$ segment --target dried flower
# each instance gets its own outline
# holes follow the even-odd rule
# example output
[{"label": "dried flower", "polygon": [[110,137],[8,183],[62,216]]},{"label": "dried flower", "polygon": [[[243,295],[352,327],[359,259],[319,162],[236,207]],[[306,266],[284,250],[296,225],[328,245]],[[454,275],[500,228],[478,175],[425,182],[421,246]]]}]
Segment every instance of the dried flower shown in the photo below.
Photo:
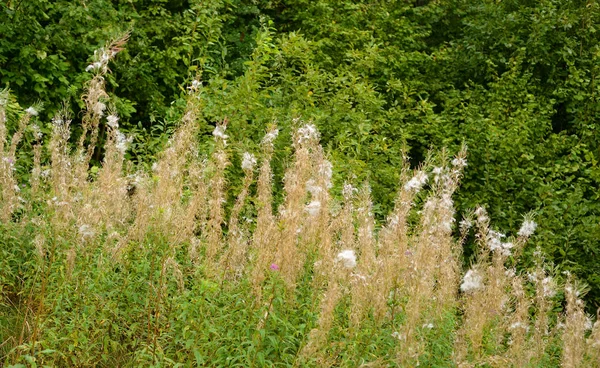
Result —
[{"label": "dried flower", "polygon": [[470,269],[465,275],[462,283],[459,289],[464,292],[468,292],[475,291],[483,287],[483,278],[477,270]]},{"label": "dried flower", "polygon": [[426,183],[428,179],[427,175],[424,171],[419,171],[417,174],[404,185],[404,189],[408,191],[413,191],[418,192]]},{"label": "dried flower", "polygon": [[462,168],[467,166],[467,162],[465,158],[454,158],[452,161],[452,165],[458,167],[458,168]]},{"label": "dried flower", "polygon": [[38,111],[32,106],[29,107],[24,111],[28,114],[33,116],[37,116],[38,115]]},{"label": "dried flower", "polygon": [[107,115],[106,121],[107,119],[107,125],[114,129],[118,128],[118,120],[119,120],[118,116],[112,114],[108,116]]},{"label": "dried flower", "polygon": [[254,155],[250,153],[246,152],[243,155],[242,163],[241,166],[244,171],[249,171],[253,170],[253,169],[257,163],[257,161]]},{"label": "dried flower", "polygon": [[529,237],[533,234],[537,227],[537,225],[534,221],[530,220],[525,220],[522,225],[517,235],[528,238]]},{"label": "dried flower", "polygon": [[213,136],[224,140],[228,139],[228,135],[225,134],[226,126],[224,125],[217,125],[214,130],[213,132]]},{"label": "dried flower", "polygon": [[354,250],[344,250],[338,254],[335,260],[342,263],[345,268],[351,269],[355,267],[357,263],[356,260],[356,256]]},{"label": "dried flower", "polygon": [[267,133],[264,137],[262,141],[263,144],[272,144],[274,140],[275,140],[279,133],[279,130],[277,129],[273,129]]},{"label": "dried flower", "polygon": [[305,210],[311,216],[316,216],[319,212],[321,208],[321,202],[316,200],[315,200],[306,205]]}]

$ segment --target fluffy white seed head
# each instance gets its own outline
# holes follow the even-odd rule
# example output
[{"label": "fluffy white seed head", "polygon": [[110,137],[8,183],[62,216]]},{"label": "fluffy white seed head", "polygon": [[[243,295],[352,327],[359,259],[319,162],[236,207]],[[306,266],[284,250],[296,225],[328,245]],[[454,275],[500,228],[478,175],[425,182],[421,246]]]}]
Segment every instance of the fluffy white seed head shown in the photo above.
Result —
[{"label": "fluffy white seed head", "polygon": [[316,200],[315,200],[306,205],[305,210],[310,216],[316,216],[319,212],[321,208],[321,202]]},{"label": "fluffy white seed head", "polygon": [[257,162],[257,161],[254,155],[250,153],[246,152],[243,155],[242,163],[241,166],[244,171],[252,171],[255,166],[256,166]]},{"label": "fluffy white seed head", "polygon": [[39,112],[32,106],[30,106],[24,111],[28,114],[33,116],[37,116]]},{"label": "fluffy white seed head", "polygon": [[356,259],[356,255],[354,251],[355,250],[344,250],[337,254],[336,261],[340,262],[343,266],[349,269],[350,269],[354,268],[357,264]]},{"label": "fluffy white seed head", "polygon": [[107,119],[107,125],[114,129],[118,128],[119,127],[118,123],[119,117],[113,114],[112,114],[108,116],[107,115],[106,121]]},{"label": "fluffy white seed head", "polygon": [[531,236],[535,231],[537,227],[537,225],[534,221],[530,220],[525,220],[522,225],[518,233],[519,236],[525,237],[527,238]]},{"label": "fluffy white seed head", "polygon": [[426,173],[422,171],[418,171],[404,186],[405,191],[413,191],[417,192],[427,183],[428,177]]},{"label": "fluffy white seed head", "polygon": [[483,287],[483,278],[479,271],[471,269],[465,275],[461,284],[460,289],[462,292],[470,292],[478,290]]},{"label": "fluffy white seed head", "polygon": [[216,139],[221,139],[225,141],[227,138],[228,140],[228,135],[225,134],[226,128],[226,126],[224,125],[217,125],[214,130],[213,133],[213,137],[214,135]]}]

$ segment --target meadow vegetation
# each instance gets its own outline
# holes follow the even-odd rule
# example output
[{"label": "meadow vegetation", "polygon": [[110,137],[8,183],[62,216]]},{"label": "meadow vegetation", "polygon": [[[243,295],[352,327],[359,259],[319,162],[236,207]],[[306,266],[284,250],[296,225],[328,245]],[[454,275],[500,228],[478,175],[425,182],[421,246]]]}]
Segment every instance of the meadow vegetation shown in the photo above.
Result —
[{"label": "meadow vegetation", "polygon": [[[6,89],[0,95],[0,362],[5,366],[253,366],[550,367],[600,366],[600,323],[585,313],[583,298],[586,290],[570,272],[559,272],[529,240],[537,229],[536,218],[527,213],[509,237],[494,227],[484,207],[476,207],[458,219],[453,198],[470,163],[467,148],[430,152],[416,169],[405,154],[399,157],[397,189],[391,211],[381,220],[376,219],[369,181],[350,176],[336,184],[330,154],[321,146],[319,130],[312,122],[293,117],[280,132],[276,123],[268,124],[250,152],[237,150],[234,128],[226,117],[213,124],[203,118],[207,104],[204,85],[198,77],[185,88],[185,106],[175,130],[152,162],[133,162],[125,157],[133,140],[121,130],[118,112],[105,89],[108,67],[126,43],[124,37],[97,51],[87,69],[92,78],[85,83],[79,133],[72,136],[73,114],[67,105],[57,111],[46,134],[39,128],[41,105],[19,109]],[[272,162],[283,142],[291,142],[284,150],[283,175],[275,175]],[[206,128],[212,131],[213,143],[203,145],[198,138]],[[475,248],[471,256],[464,253],[466,239],[474,239]],[[531,265],[518,262],[526,250],[533,254]],[[92,161],[100,151],[100,164]]]}]

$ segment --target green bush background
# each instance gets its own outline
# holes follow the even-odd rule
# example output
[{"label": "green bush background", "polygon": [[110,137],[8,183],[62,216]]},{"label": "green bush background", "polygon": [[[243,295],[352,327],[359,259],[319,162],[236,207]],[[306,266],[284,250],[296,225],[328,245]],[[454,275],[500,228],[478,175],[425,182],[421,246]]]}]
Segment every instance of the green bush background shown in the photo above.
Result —
[{"label": "green bush background", "polygon": [[[540,227],[526,253],[541,245],[551,260],[564,269],[573,271],[591,286],[587,304],[591,311],[600,306],[600,185],[599,86],[596,75],[600,72],[600,4],[591,0],[508,0],[370,1],[326,0],[97,0],[93,1],[5,0],[0,3],[0,86],[9,88],[23,108],[40,100],[46,106],[37,120],[46,125],[64,100],[78,110],[83,83],[90,77],[85,71],[94,50],[126,31],[131,32],[130,42],[112,65],[107,87],[126,131],[137,136],[129,155],[137,161],[148,163],[168,137],[183,109],[186,84],[197,75],[203,80],[204,125],[201,140],[209,145],[213,122],[228,118],[234,151],[253,149],[269,124],[276,122],[285,133],[294,128],[294,117],[315,122],[322,134],[322,141],[334,163],[336,182],[370,180],[377,204],[376,213],[380,218],[391,208],[402,152],[407,152],[415,166],[424,159],[429,149],[447,147],[454,152],[463,141],[469,145],[469,164],[457,199],[460,213],[484,203],[497,227],[517,229],[524,214],[534,210]],[[280,138],[276,173],[286,164],[288,142]]]}]

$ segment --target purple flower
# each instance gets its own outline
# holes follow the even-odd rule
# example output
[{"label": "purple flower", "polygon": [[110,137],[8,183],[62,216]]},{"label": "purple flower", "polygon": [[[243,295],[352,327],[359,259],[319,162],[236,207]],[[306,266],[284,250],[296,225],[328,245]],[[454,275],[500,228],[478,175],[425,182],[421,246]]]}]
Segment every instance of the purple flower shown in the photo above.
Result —
[{"label": "purple flower", "polygon": [[280,269],[278,265],[274,263],[270,265],[270,269],[276,271],[278,271]]}]

